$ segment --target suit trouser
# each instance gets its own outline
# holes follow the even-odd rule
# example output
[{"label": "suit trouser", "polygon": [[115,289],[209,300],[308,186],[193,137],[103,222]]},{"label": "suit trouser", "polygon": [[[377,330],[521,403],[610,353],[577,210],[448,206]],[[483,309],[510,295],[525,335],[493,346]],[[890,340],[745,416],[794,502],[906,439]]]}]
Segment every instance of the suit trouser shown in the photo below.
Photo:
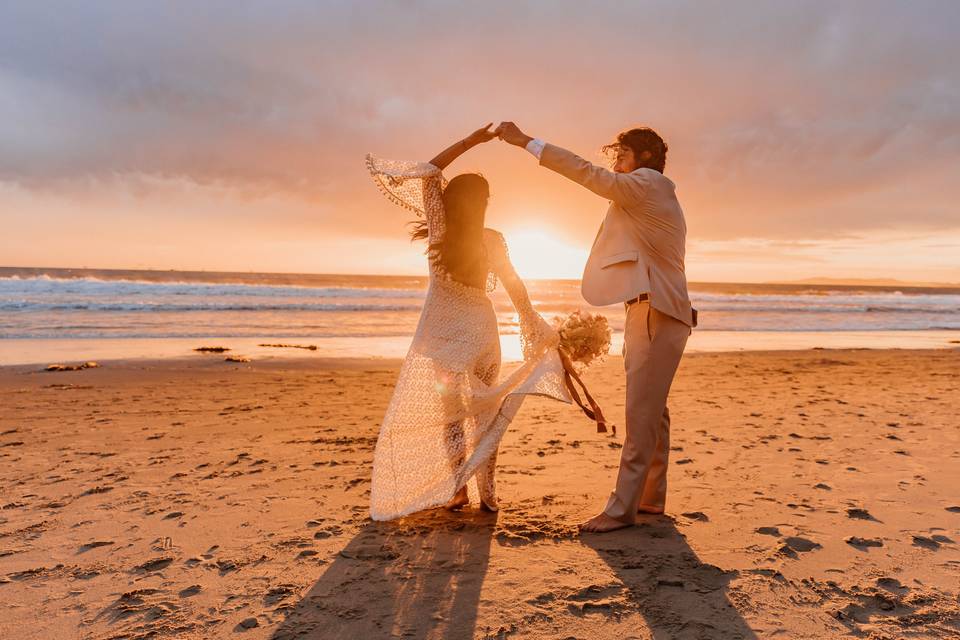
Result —
[{"label": "suit trouser", "polygon": [[615,488],[604,510],[609,517],[633,524],[639,507],[662,510],[666,499],[670,417],[666,404],[669,390],[691,330],[689,326],[670,316],[650,307],[649,300],[627,305],[624,339],[624,364],[626,375],[626,434]]}]

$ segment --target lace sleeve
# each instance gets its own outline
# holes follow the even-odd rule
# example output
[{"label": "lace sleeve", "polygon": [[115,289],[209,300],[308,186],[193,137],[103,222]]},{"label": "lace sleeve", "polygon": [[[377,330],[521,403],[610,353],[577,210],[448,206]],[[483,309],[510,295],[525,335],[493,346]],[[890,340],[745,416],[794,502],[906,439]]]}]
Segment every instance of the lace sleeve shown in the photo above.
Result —
[{"label": "lace sleeve", "polygon": [[[382,159],[367,153],[366,165],[374,181],[386,197],[394,203],[421,216],[426,215],[432,204],[431,200],[441,194],[446,182],[440,170],[435,166],[426,162],[398,161]],[[433,185],[439,188],[428,188]]]},{"label": "lace sleeve", "polygon": [[[439,242],[443,235],[444,226],[443,205],[443,191],[447,183],[441,170],[428,162],[413,162],[398,160],[385,160],[367,153],[367,169],[380,190],[393,203],[426,219],[428,242],[432,244]],[[439,271],[437,256],[434,249],[427,252],[431,272]]]},{"label": "lace sleeve", "polygon": [[[442,201],[442,194],[447,182],[440,169],[428,162],[397,161],[382,159],[367,153],[366,161],[367,168],[378,187],[390,201],[426,219],[430,244],[441,241],[444,230],[444,213]],[[430,266],[435,267],[436,258],[434,252],[430,252]]]},{"label": "lace sleeve", "polygon": [[556,347],[559,343],[559,334],[533,307],[524,283],[519,277],[510,261],[507,245],[501,233],[486,228],[485,237],[488,259],[492,272],[498,276],[509,296],[517,312],[519,319],[522,352],[525,360],[536,356],[548,347]]}]

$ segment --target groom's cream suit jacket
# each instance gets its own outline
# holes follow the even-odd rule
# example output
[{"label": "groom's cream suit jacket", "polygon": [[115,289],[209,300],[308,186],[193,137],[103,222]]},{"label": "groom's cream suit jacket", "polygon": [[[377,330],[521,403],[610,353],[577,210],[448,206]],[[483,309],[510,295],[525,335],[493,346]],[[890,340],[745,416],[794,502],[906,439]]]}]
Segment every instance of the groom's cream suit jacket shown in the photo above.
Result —
[{"label": "groom's cream suit jacket", "polygon": [[571,152],[551,144],[544,144],[540,155],[540,164],[578,183],[611,202],[594,242],[582,277],[582,296],[592,305],[601,306],[624,302],[644,293],[649,294],[650,306],[692,327],[696,324],[688,295],[684,264],[686,227],[682,210],[675,194],[675,184],[658,171],[642,167],[630,173],[617,173],[595,165]]}]

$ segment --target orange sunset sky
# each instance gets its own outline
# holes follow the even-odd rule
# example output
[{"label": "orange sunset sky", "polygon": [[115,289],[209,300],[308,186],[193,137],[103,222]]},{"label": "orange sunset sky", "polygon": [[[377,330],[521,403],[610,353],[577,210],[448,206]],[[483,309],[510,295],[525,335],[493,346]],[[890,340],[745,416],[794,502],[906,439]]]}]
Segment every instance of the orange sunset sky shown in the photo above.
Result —
[{"label": "orange sunset sky", "polygon": [[[601,162],[598,149],[622,128],[649,124],[670,144],[666,174],[676,182],[688,225],[688,277],[698,281],[762,281],[825,277],[960,282],[960,2],[392,2],[91,2],[62,4],[13,1],[0,8],[0,266],[191,269],[339,273],[423,274],[422,247],[408,243],[404,224],[411,216],[384,200],[364,171],[364,154],[423,161],[479,125],[511,118],[529,133]],[[521,150],[495,140],[459,159],[445,173],[480,170],[492,184],[488,224],[504,231],[522,276],[577,277],[607,203],[546,169]]]}]

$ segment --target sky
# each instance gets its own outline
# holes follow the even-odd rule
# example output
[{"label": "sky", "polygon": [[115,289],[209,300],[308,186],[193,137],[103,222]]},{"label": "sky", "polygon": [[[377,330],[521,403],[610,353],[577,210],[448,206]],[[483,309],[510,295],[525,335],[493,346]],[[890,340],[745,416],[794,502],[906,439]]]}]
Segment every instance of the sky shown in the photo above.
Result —
[{"label": "sky", "polygon": [[[526,132],[603,164],[600,147],[630,126],[653,126],[670,144],[665,174],[675,182],[688,225],[687,270],[690,280],[755,282],[823,277],[960,282],[960,3],[951,1],[743,2],[383,2],[111,2],[53,3],[7,0],[0,11],[0,266],[190,269],[327,273],[424,273],[423,247],[407,240],[408,213],[384,200],[365,171],[364,155],[424,161],[482,124],[512,119]],[[446,169],[445,176],[479,170],[492,184],[487,224],[504,232],[522,277],[578,277],[607,202],[544,168],[519,148],[495,141],[469,151]]]}]

